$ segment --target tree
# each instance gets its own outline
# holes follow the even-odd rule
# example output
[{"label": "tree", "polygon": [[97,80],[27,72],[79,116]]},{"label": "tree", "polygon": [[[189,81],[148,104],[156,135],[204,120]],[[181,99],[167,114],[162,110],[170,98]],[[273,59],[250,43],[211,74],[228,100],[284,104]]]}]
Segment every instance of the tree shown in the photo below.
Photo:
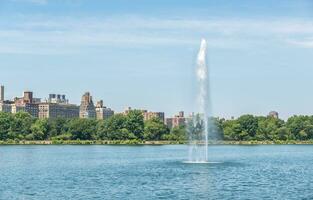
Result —
[{"label": "tree", "polygon": [[240,128],[242,131],[240,138],[243,139],[253,138],[255,136],[258,126],[258,122],[257,118],[252,115],[243,115],[237,119],[238,123],[240,124]]},{"label": "tree", "polygon": [[160,140],[162,136],[168,133],[169,131],[165,124],[159,119],[159,118],[155,117],[151,119],[146,121],[145,123],[144,134],[144,139],[149,140]]},{"label": "tree", "polygon": [[177,126],[172,128],[169,134],[164,134],[161,139],[165,140],[169,140],[182,141],[187,140],[187,134],[185,126]]},{"label": "tree", "polygon": [[103,121],[99,121],[97,127],[97,136],[99,139],[114,140],[119,140],[134,139],[138,138],[133,134],[135,133],[131,132],[127,129],[127,122],[126,124],[127,118],[128,117],[122,114],[116,114],[111,117],[107,120]]},{"label": "tree", "polygon": [[236,141],[241,139],[239,135],[242,132],[241,127],[237,120],[225,120],[222,125],[224,134],[224,139],[227,140],[236,140]]},{"label": "tree", "polygon": [[200,114],[198,114],[193,116],[187,120],[187,127],[188,139],[191,141],[200,141],[204,139],[202,134],[205,130],[205,124],[203,119]]},{"label": "tree", "polygon": [[15,114],[13,118],[8,136],[9,139],[24,139],[26,135],[30,134],[31,132],[31,126],[34,120],[34,119],[29,113],[23,112],[19,112]]},{"label": "tree", "polygon": [[[32,139],[39,140],[41,140],[48,139],[49,125],[48,120],[46,119],[37,119],[32,125],[30,129],[31,129]],[[30,137],[31,139],[31,136]]]},{"label": "tree", "polygon": [[290,130],[291,136],[297,140],[312,139],[313,135],[312,127],[313,125],[313,121],[312,116],[305,116],[299,115],[301,116],[293,116],[289,118],[288,119],[286,123],[286,127]]},{"label": "tree", "polygon": [[11,124],[12,120],[13,122],[13,118],[12,114],[8,113],[0,112],[0,140],[4,140],[8,139],[8,134],[10,130]]},{"label": "tree", "polygon": [[68,131],[68,120],[63,118],[55,118],[57,119],[52,119],[48,120],[50,130],[49,128],[48,138],[49,136],[49,138],[58,136],[64,134],[66,134]]},{"label": "tree", "polygon": [[[284,122],[283,120],[272,117],[258,117],[258,125],[256,137],[257,140],[273,140],[278,139],[283,137],[281,134],[282,134],[282,132],[278,133],[277,130],[284,126]],[[280,134],[280,135],[279,137],[278,134]],[[280,131],[282,131],[281,129]],[[286,131],[285,129],[284,131]]]},{"label": "tree", "polygon": [[208,138],[211,140],[222,140],[224,137],[223,129],[222,124],[224,120],[217,118],[210,117],[208,121],[208,128],[209,133]]},{"label": "tree", "polygon": [[288,128],[284,127],[281,127],[277,129],[276,132],[277,139],[281,140],[285,140],[292,139],[290,136],[290,130]]},{"label": "tree", "polygon": [[91,119],[71,119],[68,125],[68,132],[72,135],[72,139],[77,140],[75,139],[85,140],[89,140],[94,139],[94,135],[96,131],[96,121]]},{"label": "tree", "polygon": [[137,138],[139,139],[143,139],[144,125],[144,118],[142,112],[143,111],[137,110],[130,110],[126,117],[125,128]]}]

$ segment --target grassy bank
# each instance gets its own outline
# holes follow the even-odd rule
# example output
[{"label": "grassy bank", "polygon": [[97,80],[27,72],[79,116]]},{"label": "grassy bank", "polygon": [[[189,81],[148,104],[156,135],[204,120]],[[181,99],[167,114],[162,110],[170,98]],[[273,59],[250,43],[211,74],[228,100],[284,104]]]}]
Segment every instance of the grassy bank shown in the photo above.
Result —
[{"label": "grassy bank", "polygon": [[36,141],[32,141],[20,140],[22,141],[14,140],[9,140],[5,141],[0,141],[0,145],[160,145],[179,144],[183,144],[187,143],[183,141],[152,141],[132,140],[54,140]]},{"label": "grassy bank", "polygon": [[[41,141],[13,140],[7,140],[5,141],[0,141],[0,145],[159,145],[182,144],[188,144],[188,142],[186,141],[154,141],[132,140],[47,140]],[[283,141],[281,140],[276,140],[274,141],[218,141],[210,142],[210,144],[219,145],[264,145],[285,144],[313,144],[313,140],[300,141],[294,140]]]}]

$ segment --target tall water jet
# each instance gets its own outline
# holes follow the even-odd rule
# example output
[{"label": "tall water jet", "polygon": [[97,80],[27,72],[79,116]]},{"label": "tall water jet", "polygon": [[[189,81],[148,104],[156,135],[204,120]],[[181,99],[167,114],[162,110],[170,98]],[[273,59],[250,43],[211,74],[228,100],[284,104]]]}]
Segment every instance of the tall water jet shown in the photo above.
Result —
[{"label": "tall water jet", "polygon": [[198,114],[193,114],[187,124],[187,131],[189,135],[189,162],[195,163],[199,163],[208,162],[208,140],[209,128],[210,106],[209,78],[209,72],[206,58],[207,54],[207,43],[205,39],[202,39],[200,49],[197,57],[196,70],[197,86],[198,90],[197,103]]}]

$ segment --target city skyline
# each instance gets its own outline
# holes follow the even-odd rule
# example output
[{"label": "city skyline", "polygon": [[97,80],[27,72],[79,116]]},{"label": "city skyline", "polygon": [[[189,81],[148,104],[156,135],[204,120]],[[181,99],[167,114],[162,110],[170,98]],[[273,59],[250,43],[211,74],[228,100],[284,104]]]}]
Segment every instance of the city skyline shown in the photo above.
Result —
[{"label": "city skyline", "polygon": [[50,93],[48,98],[36,97],[32,91],[24,91],[22,97],[15,97],[11,99],[6,99],[5,94],[5,87],[0,84],[0,113],[10,113],[17,115],[21,112],[27,113],[31,116],[38,119],[49,119],[53,120],[60,119],[79,119],[106,120],[114,120],[114,115],[118,115],[127,116],[132,113],[141,112],[143,121],[150,121],[156,118],[170,129],[176,127],[180,127],[185,125],[187,121],[193,114],[185,118],[184,111],[179,111],[178,115],[167,117],[165,117],[165,112],[159,111],[150,111],[147,109],[127,107],[123,112],[115,113],[115,111],[104,105],[103,100],[96,101],[96,104],[93,100],[93,97],[90,92],[86,92],[82,95],[80,105],[73,104],[67,99],[65,94],[52,94]]},{"label": "city skyline", "polygon": [[[155,117],[158,118],[170,127],[178,126],[186,122],[185,119],[194,115],[194,111],[189,113],[187,118],[185,115],[185,111],[181,110],[172,115],[167,114],[163,111],[152,111],[147,108],[139,107],[134,108],[129,106],[124,108],[120,111],[115,113],[115,111],[106,105],[104,103],[102,99],[97,100],[94,102],[93,97],[88,91],[82,94],[80,103],[76,104],[72,102],[67,98],[65,94],[49,93],[48,98],[43,97],[39,97],[34,95],[33,91],[28,90],[22,92],[22,97],[16,96],[11,98],[7,98],[5,94],[5,86],[0,84],[0,111],[4,112],[15,113],[22,111],[30,113],[33,117],[38,118],[57,118],[59,117],[64,118],[74,118],[107,119],[115,114],[126,114],[132,110],[137,110],[142,111],[143,116],[145,121],[151,119]],[[22,105],[24,108],[18,108],[21,104],[26,104],[24,103],[35,104],[39,107],[33,110],[32,105],[30,111],[25,111],[25,105]],[[267,115],[272,117],[279,118],[279,112],[271,110]],[[49,107],[52,107],[53,112],[49,114]],[[213,116],[221,119],[225,119],[225,118],[218,116]],[[234,119],[234,116],[232,116],[228,119]],[[59,116],[60,112],[62,114]]]},{"label": "city skyline", "polygon": [[80,0],[76,1],[42,0],[5,0],[0,2],[1,13],[0,48],[1,69],[0,83],[6,85],[8,97],[18,96],[20,91],[31,90],[39,96],[46,96],[51,92],[65,94],[78,105],[82,92],[89,91],[100,99],[104,99],[106,105],[120,112],[126,107],[142,108],[165,111],[171,117],[181,109],[189,113],[195,110],[193,105],[195,97],[194,78],[195,57],[199,47],[201,38],[206,38],[208,43],[213,115],[228,118],[246,113],[265,115],[271,110],[277,110],[283,118],[296,114],[312,114],[311,102],[313,96],[307,92],[313,83],[310,75],[312,71],[311,65],[313,24],[312,19],[312,2],[308,0],[292,1],[257,1],[253,2],[242,0],[236,3],[227,1],[201,1],[194,2],[173,0],[171,4],[164,0],[152,3],[139,0],[128,2],[124,0],[110,1],[91,1]]}]

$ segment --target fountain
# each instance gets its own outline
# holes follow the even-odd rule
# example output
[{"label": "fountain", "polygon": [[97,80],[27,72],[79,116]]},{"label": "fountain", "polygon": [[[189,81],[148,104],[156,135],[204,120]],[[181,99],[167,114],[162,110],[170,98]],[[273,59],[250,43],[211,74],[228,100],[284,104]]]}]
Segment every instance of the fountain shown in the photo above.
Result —
[{"label": "fountain", "polygon": [[210,105],[209,80],[208,71],[208,67],[206,62],[207,44],[205,39],[202,39],[200,49],[197,58],[196,72],[198,92],[197,103],[198,114],[192,114],[191,118],[187,121],[187,130],[189,137],[189,158],[188,163],[208,163],[208,147],[209,125],[210,127],[209,119],[211,112]]}]

